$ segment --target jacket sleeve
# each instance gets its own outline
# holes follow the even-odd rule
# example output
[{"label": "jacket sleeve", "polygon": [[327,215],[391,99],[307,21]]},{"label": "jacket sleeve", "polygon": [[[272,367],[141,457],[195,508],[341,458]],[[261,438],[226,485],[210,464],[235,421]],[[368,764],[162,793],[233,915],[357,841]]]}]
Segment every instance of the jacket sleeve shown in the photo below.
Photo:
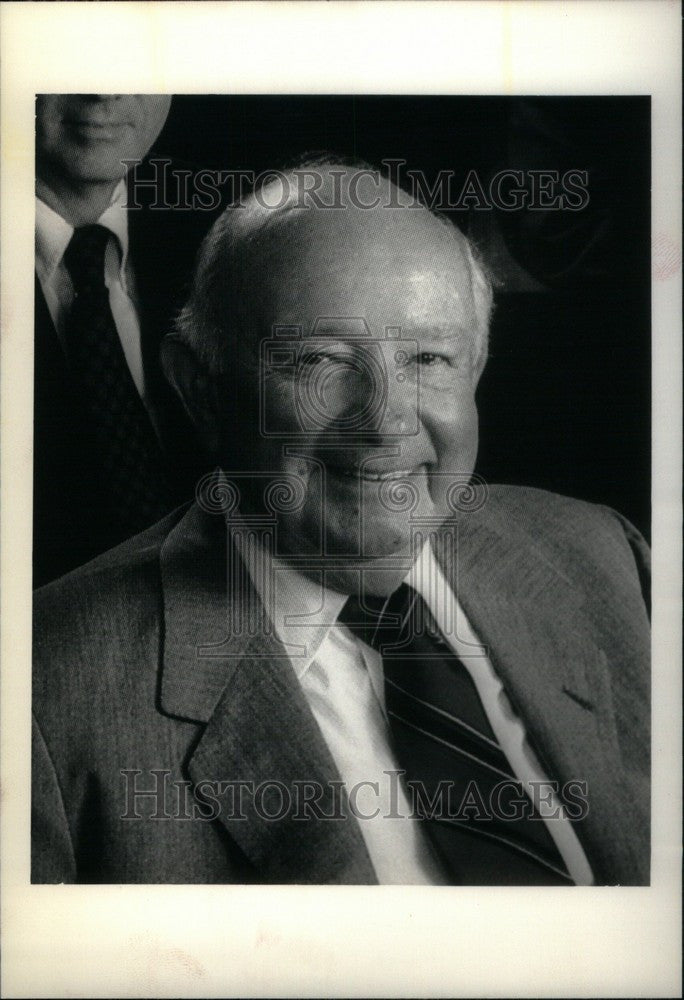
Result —
[{"label": "jacket sleeve", "polygon": [[32,884],[76,882],[76,862],[65,808],[56,773],[47,746],[35,718],[32,727],[32,808],[31,831],[31,880]]}]

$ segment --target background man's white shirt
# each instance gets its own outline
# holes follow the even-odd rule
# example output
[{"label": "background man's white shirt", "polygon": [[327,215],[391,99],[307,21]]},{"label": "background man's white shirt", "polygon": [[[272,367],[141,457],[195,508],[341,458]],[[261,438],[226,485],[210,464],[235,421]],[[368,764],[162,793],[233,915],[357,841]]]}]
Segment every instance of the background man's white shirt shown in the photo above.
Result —
[{"label": "background man's white shirt", "polygon": [[[106,249],[104,281],[108,290],[111,310],[127,363],[137,390],[154,423],[154,417],[146,392],[142,353],[140,322],[134,275],[129,255],[128,213],[126,207],[127,193],[126,182],[122,180],[116,187],[109,205],[96,222],[112,233]],[[73,287],[63,258],[75,228],[40,199],[36,197],[36,271],[49,312],[61,342],[66,351],[64,337],[65,323],[73,301]]]}]

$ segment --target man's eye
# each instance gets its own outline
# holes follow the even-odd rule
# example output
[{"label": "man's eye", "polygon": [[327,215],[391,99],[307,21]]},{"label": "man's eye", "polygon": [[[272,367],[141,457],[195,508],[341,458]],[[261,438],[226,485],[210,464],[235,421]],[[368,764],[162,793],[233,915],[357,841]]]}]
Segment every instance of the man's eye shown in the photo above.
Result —
[{"label": "man's eye", "polygon": [[424,366],[429,367],[435,366],[442,363],[447,364],[449,360],[443,355],[441,355],[430,352],[422,352],[416,356],[418,363]]}]

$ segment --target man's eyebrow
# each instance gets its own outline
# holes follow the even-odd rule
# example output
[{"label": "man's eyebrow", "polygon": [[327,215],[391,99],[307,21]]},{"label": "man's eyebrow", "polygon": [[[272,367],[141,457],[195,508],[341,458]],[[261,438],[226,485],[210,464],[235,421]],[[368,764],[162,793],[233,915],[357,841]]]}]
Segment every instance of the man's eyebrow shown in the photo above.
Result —
[{"label": "man's eyebrow", "polygon": [[473,326],[459,323],[450,323],[446,325],[430,326],[420,324],[407,326],[401,330],[400,339],[418,339],[442,342],[451,341],[473,335]]},{"label": "man's eyebrow", "polygon": [[344,319],[340,319],[339,325],[328,324],[325,329],[314,332],[306,332],[302,334],[293,334],[291,339],[305,344],[312,341],[318,343],[329,339],[351,344],[372,344],[382,340],[427,340],[437,342],[450,342],[461,338],[472,337],[474,332],[474,325],[456,322],[436,325],[426,325],[412,322],[403,326],[389,324],[377,333],[372,329],[369,335],[360,335],[350,330]]}]

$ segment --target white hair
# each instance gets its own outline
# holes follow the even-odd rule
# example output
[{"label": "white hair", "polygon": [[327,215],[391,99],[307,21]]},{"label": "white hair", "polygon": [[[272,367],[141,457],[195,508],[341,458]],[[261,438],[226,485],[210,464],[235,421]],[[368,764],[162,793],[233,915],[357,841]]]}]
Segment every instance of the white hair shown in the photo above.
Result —
[{"label": "white hair", "polygon": [[[173,334],[187,345],[210,373],[221,376],[236,364],[238,340],[250,335],[254,314],[254,275],[272,246],[271,235],[294,217],[310,211],[339,211],[349,207],[349,178],[362,173],[374,185],[375,193],[381,188],[391,196],[393,208],[410,206],[415,211],[428,212],[458,237],[469,265],[476,323],[477,353],[480,371],[486,357],[490,319],[493,301],[492,282],[475,246],[449,219],[421,203],[368,164],[328,155],[301,160],[294,168],[269,171],[262,186],[224,210],[203,241],[198,254],[190,296],[175,322]],[[311,191],[303,190],[302,179],[304,175],[324,178],[328,183],[328,193],[335,177],[346,178],[346,202],[332,207],[316,205]],[[277,203],[270,203],[269,195],[278,195]]]}]

